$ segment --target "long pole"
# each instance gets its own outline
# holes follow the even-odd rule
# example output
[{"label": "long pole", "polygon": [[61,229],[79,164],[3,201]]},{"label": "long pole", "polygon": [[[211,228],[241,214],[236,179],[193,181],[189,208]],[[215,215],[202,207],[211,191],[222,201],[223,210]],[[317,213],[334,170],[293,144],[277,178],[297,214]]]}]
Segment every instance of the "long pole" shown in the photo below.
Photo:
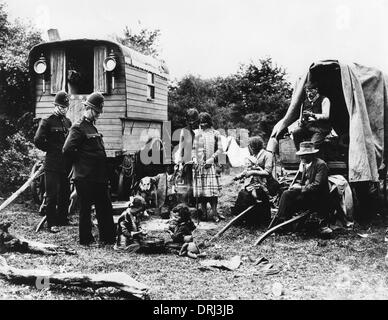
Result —
[{"label": "long pole", "polygon": [[27,181],[27,182],[14,193],[5,201],[1,204],[0,209],[1,212],[3,210],[9,205],[19,196],[30,186],[31,182],[37,178],[44,170],[43,165],[39,170],[34,173]]},{"label": "long pole", "polygon": [[[268,227],[268,229],[271,229],[274,223],[278,216],[278,214],[279,210],[275,215],[271,221],[271,222]],[[299,171],[298,171],[295,176],[289,187],[289,188],[293,186],[294,185],[299,174]]]},{"label": "long pole", "polygon": [[256,206],[256,204],[249,207],[233,219],[221,230],[212,238],[210,239],[210,243],[218,238],[227,230],[237,221],[239,220],[246,214]]}]

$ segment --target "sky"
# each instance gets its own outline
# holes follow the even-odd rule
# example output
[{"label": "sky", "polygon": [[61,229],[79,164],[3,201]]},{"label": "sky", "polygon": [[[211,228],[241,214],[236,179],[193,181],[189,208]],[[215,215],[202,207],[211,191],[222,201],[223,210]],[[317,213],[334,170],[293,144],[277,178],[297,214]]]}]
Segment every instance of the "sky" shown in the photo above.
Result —
[{"label": "sky", "polygon": [[306,72],[313,61],[324,59],[332,59],[358,63],[379,68],[388,73],[388,1],[382,0],[250,0],[136,0],[64,0],[6,0],[11,18],[20,18],[29,20],[46,34],[48,28],[58,28],[62,39],[75,38],[107,38],[113,34],[121,34],[126,25],[135,32],[142,27],[161,30],[159,45],[161,56],[170,68],[170,79],[178,79],[188,74],[198,75],[204,78],[230,75],[237,72],[240,64],[257,63],[262,58],[271,57],[275,64],[286,69],[290,82]]}]

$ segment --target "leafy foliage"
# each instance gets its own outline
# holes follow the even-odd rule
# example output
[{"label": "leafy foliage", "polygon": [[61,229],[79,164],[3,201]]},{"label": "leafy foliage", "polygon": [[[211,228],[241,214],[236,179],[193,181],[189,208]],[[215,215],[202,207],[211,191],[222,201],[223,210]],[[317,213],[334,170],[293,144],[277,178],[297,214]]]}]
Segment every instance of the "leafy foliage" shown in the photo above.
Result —
[{"label": "leafy foliage", "polygon": [[30,25],[25,24],[18,20],[12,23],[8,20],[8,16],[4,4],[0,4],[0,112],[10,119],[17,119],[25,113],[33,111],[32,99],[30,87],[30,77],[28,67],[28,54],[31,48],[42,41],[41,34]]},{"label": "leafy foliage", "polygon": [[32,143],[27,140],[22,134],[18,133],[6,138],[5,141],[6,146],[0,154],[0,194],[2,194],[14,191],[28,179],[31,168],[38,158]]},{"label": "leafy foliage", "polygon": [[0,193],[15,191],[20,184],[24,183],[36,158],[33,152],[33,146],[30,142],[34,134],[33,117],[33,101],[30,88],[30,77],[28,67],[28,54],[32,47],[42,41],[40,33],[34,29],[31,25],[25,24],[20,21],[9,21],[5,5],[0,2]]},{"label": "leafy foliage", "polygon": [[169,92],[169,117],[172,121],[173,130],[185,126],[185,113],[187,109],[195,107],[201,112],[205,111],[212,114],[215,126],[226,130],[232,128],[244,128],[249,129],[251,135],[261,135],[268,139],[274,125],[285,114],[292,93],[290,84],[285,79],[286,74],[283,69],[273,65],[271,58],[259,60],[259,65],[252,64],[242,65],[237,73],[228,77],[205,80],[191,75],[185,77],[176,84],[171,86]]},{"label": "leafy foliage", "polygon": [[153,30],[149,30],[143,27],[138,33],[134,33],[127,25],[123,32],[123,37],[116,36],[116,40],[120,43],[133,49],[144,54],[156,57],[160,54],[157,46],[157,42],[160,36],[160,29]]}]

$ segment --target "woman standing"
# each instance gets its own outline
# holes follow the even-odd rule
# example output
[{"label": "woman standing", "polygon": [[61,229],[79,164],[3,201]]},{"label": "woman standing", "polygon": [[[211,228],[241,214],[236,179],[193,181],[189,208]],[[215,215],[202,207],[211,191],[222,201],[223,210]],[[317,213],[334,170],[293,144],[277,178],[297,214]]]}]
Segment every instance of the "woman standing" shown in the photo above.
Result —
[{"label": "woman standing", "polygon": [[210,202],[212,214],[212,219],[216,222],[225,218],[217,213],[218,198],[220,194],[221,188],[219,180],[219,174],[217,173],[216,166],[219,157],[223,152],[222,145],[219,132],[213,128],[213,123],[210,114],[206,113],[200,113],[199,118],[199,129],[194,131],[195,135],[192,152],[193,168],[193,194],[195,198],[200,198],[202,210],[204,215],[207,216],[207,203]]}]

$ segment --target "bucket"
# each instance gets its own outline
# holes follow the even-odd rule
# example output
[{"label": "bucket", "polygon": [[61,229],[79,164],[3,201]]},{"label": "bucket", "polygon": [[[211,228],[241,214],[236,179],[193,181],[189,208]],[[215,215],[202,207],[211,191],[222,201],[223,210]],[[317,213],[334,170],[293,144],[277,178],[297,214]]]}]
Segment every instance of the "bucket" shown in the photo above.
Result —
[{"label": "bucket", "polygon": [[287,138],[281,139],[279,141],[279,149],[280,161],[283,165],[294,164],[299,164],[300,160],[298,156],[296,154],[297,151],[294,142],[290,137],[285,137]]}]

